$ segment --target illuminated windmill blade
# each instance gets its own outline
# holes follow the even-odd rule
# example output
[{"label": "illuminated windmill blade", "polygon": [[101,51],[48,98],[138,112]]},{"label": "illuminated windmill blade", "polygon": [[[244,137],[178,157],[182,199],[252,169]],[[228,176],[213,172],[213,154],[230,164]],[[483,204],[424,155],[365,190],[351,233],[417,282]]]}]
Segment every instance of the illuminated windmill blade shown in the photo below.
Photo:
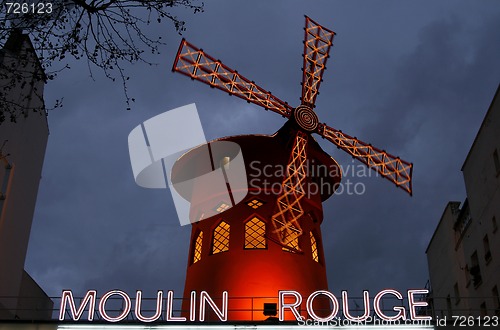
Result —
[{"label": "illuminated windmill blade", "polygon": [[304,211],[301,205],[301,200],[306,194],[304,186],[307,179],[307,147],[308,135],[302,131],[298,131],[295,137],[293,147],[287,167],[287,171],[282,183],[281,190],[281,195],[277,198],[277,202],[275,214],[271,218],[278,243],[288,250],[296,252],[300,252],[298,241],[298,237],[303,234],[298,220],[303,216]]},{"label": "illuminated windmill blade", "polygon": [[412,194],[412,181],[411,183],[413,164],[407,162],[386,152],[339,131],[326,125],[322,124],[318,129],[318,133],[352,156],[376,171],[385,178],[389,180],[410,194]]},{"label": "illuminated windmill blade", "polygon": [[183,39],[181,42],[172,70],[188,76],[193,79],[197,80],[241,98],[247,101],[258,105],[275,112],[287,118],[291,117],[292,108],[287,103],[272,95],[270,92],[263,89],[237,72],[224,65],[221,61],[215,59],[200,49]]},{"label": "illuminated windmill blade", "polygon": [[330,49],[333,43],[334,32],[321,26],[306,16],[305,37],[304,43],[302,93],[301,99],[302,103],[313,108],[315,103],[319,88],[329,55]]}]

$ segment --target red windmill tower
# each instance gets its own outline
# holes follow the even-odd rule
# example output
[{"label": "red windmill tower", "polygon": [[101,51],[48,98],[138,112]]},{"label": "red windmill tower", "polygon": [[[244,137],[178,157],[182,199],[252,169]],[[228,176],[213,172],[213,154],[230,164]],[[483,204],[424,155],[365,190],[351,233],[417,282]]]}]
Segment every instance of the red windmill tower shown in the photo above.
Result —
[{"label": "red windmill tower", "polygon": [[[305,297],[315,291],[328,289],[320,226],[323,219],[322,203],[333,194],[341,179],[340,169],[336,161],[323,151],[311,134],[318,134],[380,174],[411,195],[412,164],[320,122],[313,110],[335,33],[306,17],[301,104],[294,108],[185,40],[181,44],[174,63],[173,70],[279,114],[288,119],[284,126],[272,135],[252,135],[228,137],[217,140],[236,142],[243,151],[248,178],[258,179],[250,183],[247,197],[236,205],[230,200],[221,200],[219,193],[201,186],[192,189],[200,191],[198,201],[192,202],[191,213],[202,214],[204,209],[211,208],[221,213],[192,224],[191,243],[184,294],[185,301],[189,300],[191,291],[206,291],[213,297],[220,297],[225,290],[232,298],[228,320],[263,320],[264,303],[277,303],[278,290],[295,290]],[[172,168],[172,180],[185,175],[186,169],[192,170],[200,151],[195,148],[181,157]],[[223,164],[228,155],[215,152],[211,154],[215,164]],[[283,168],[281,175],[266,175],[265,167],[274,169]],[[318,300],[319,307],[328,309],[329,305]],[[190,310],[187,302],[182,310]],[[305,308],[301,308],[301,313],[306,316]]]}]

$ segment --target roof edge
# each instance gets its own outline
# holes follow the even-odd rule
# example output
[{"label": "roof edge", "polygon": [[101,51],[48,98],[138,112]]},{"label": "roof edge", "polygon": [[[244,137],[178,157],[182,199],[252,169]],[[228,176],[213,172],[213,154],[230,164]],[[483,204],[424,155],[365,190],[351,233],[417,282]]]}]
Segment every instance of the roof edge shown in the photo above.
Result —
[{"label": "roof edge", "polygon": [[426,255],[438,230],[443,221],[446,212],[451,205],[452,204],[458,204],[460,207],[461,203],[462,202],[454,201],[449,201],[446,205],[443,211],[439,221],[434,231],[426,249],[425,251]]},{"label": "roof edge", "polygon": [[30,37],[20,29],[15,28],[11,31],[9,36],[2,49],[16,53],[20,52],[24,47],[24,43],[27,43],[26,49],[32,52],[34,56],[34,60],[36,63],[37,68],[35,70],[39,70],[42,76],[42,80],[46,83],[48,79],[44,69],[36,52]]},{"label": "roof edge", "polygon": [[494,105],[499,97],[500,91],[500,82],[499,84],[493,98],[487,111],[484,117],[480,127],[468,152],[463,164],[461,168],[461,171],[463,171],[465,166],[476,143],[479,135],[485,125],[486,121],[486,120],[492,111]]}]

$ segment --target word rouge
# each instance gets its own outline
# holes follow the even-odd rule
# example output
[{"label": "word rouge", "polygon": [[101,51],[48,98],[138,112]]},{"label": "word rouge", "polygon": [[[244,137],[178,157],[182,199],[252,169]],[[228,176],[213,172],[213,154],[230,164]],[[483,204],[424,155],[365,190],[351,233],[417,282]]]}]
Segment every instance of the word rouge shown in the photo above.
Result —
[{"label": "word rouge", "polygon": [[[71,289],[62,291],[59,321],[65,320],[65,315],[67,311],[73,321],[79,321],[88,306],[87,320],[92,321],[97,310],[101,319],[110,322],[118,322],[127,318],[132,310],[132,300],[126,292],[119,290],[107,291],[99,300],[98,307],[96,311],[97,292],[93,290],[88,291],[77,309]],[[142,291],[138,290],[135,297],[134,315],[136,319],[142,322],[155,322],[164,314],[164,319],[168,322],[180,322],[193,321],[205,322],[205,313],[208,305],[221,322],[226,322],[228,317],[228,291],[223,291],[220,309],[206,291],[202,291],[198,297],[195,291],[191,292],[190,299],[190,308],[188,317],[173,315],[173,309],[174,291],[168,291],[164,299],[164,291],[157,291],[156,308],[154,315],[145,317],[141,312],[142,298]],[[428,306],[426,302],[416,300],[414,296],[428,294],[428,289],[407,290],[408,311],[402,306],[403,296],[398,290],[386,289],[377,293],[372,300],[375,314],[382,320],[389,321],[406,320],[408,315],[411,320],[431,320],[430,316],[417,315],[417,308]],[[353,317],[349,311],[347,291],[342,291],[341,304],[332,292],[321,290],[312,293],[306,300],[306,309],[309,316],[314,320],[320,322],[327,322],[336,318],[341,306],[344,318],[356,322],[362,322],[368,320],[371,314],[370,301],[370,295],[368,291],[363,291],[364,311],[363,315]],[[278,313],[280,322],[285,320],[285,312],[291,312],[298,322],[304,320],[299,311],[304,298],[296,291],[289,290],[278,292]],[[321,295],[330,300],[332,309],[329,315],[325,317],[318,316],[313,306],[314,300]],[[123,300],[122,307],[118,315],[111,316],[106,309],[106,303],[110,298]],[[391,308],[391,315],[387,315],[381,308],[381,301],[386,295],[396,299],[401,303]],[[163,313],[163,306],[167,309]]]}]

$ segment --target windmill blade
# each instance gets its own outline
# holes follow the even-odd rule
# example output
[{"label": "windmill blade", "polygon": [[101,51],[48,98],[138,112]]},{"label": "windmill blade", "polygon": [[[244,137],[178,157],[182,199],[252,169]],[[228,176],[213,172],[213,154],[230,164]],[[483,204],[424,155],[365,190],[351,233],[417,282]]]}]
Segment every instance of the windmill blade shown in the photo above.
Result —
[{"label": "windmill blade", "polygon": [[389,180],[407,192],[412,196],[412,174],[413,164],[407,162],[384,151],[359,140],[322,123],[318,129],[319,134],[352,156],[376,171],[385,178]]},{"label": "windmill blade", "polygon": [[285,250],[295,252],[301,252],[298,241],[298,237],[302,235],[302,230],[299,221],[304,214],[303,208],[301,204],[301,199],[305,196],[306,192],[304,187],[307,179],[307,149],[308,135],[302,131],[298,131],[295,137],[292,151],[288,162],[286,174],[283,179],[281,187],[281,194],[277,198],[275,211],[271,218],[274,228],[273,233],[277,236],[277,241]]},{"label": "windmill blade", "polygon": [[193,79],[200,81],[218,89],[275,112],[287,118],[291,116],[292,108],[285,102],[274,96],[268,91],[265,90],[243,76],[236,71],[231,69],[219,61],[210,56],[200,49],[183,39],[181,42],[172,70],[183,74]]},{"label": "windmill blade", "polygon": [[318,91],[326,65],[327,60],[329,56],[330,49],[333,43],[334,32],[321,26],[308,17],[306,16],[304,47],[304,52],[302,90],[302,95],[301,99],[302,103],[314,108],[315,100],[318,94]]}]

